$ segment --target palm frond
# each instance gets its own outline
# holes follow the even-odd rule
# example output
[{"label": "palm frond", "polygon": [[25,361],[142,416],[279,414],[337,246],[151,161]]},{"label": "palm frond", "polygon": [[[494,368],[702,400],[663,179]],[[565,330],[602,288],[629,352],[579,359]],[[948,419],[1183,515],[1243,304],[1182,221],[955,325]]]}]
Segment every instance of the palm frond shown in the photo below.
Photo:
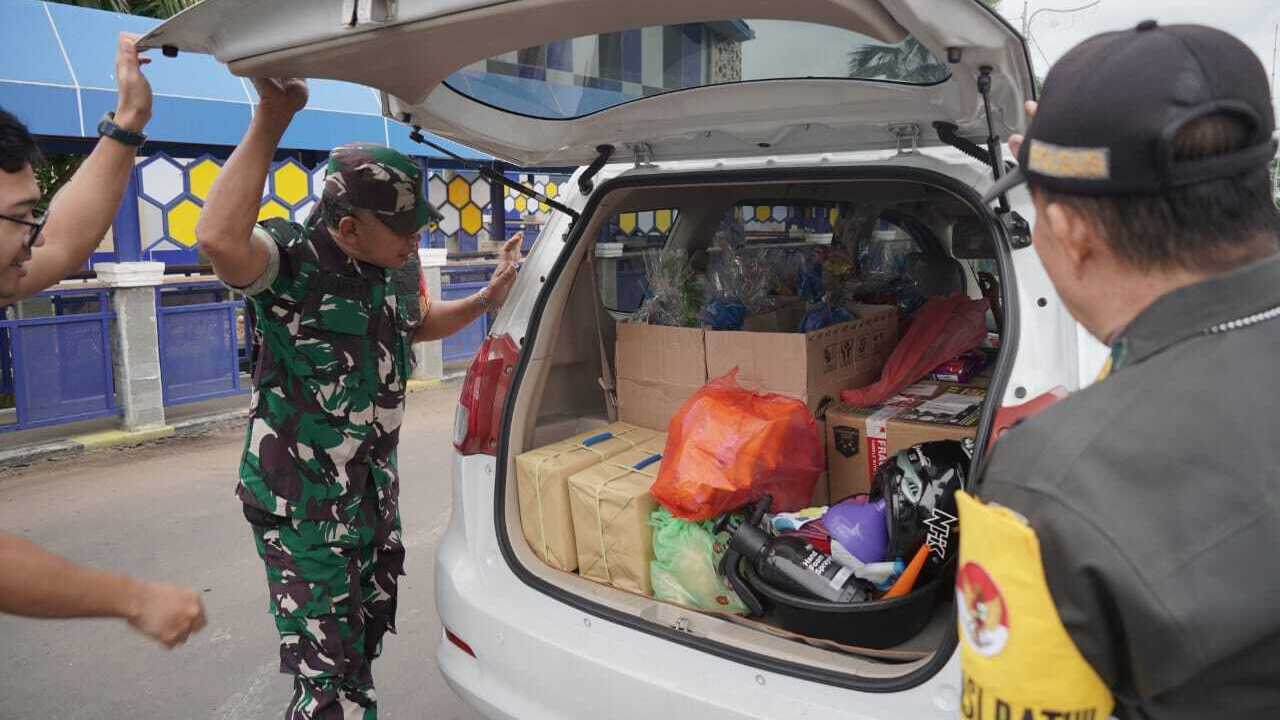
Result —
[{"label": "palm frond", "polygon": [[849,77],[863,79],[876,79],[920,83],[940,82],[948,76],[947,67],[914,38],[909,37],[900,44],[891,46],[873,45],[860,46],[850,51],[848,58]]},{"label": "palm frond", "polygon": [[200,0],[52,0],[55,2],[111,11],[158,18],[167,18],[197,3]]}]

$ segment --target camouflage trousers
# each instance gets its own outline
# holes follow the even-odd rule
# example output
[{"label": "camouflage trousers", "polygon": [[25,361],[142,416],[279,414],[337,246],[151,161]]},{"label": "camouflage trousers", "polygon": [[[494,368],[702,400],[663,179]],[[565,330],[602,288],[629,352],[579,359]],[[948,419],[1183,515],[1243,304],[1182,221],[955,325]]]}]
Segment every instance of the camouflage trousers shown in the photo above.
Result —
[{"label": "camouflage trousers", "polygon": [[380,654],[382,638],[387,631],[394,632],[398,579],[403,573],[404,554],[398,511],[380,512],[372,490],[355,522],[345,523],[278,517],[245,505],[259,557],[265,562],[271,612],[280,636],[280,672],[294,676],[294,696],[285,715],[286,720],[376,720],[377,710],[371,663]]}]

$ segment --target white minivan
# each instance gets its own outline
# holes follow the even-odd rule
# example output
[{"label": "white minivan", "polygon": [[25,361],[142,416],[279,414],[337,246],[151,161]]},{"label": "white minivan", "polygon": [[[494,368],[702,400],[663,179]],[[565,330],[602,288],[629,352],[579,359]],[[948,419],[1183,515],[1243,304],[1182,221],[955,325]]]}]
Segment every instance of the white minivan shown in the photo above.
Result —
[{"label": "white minivan", "polygon": [[[1007,166],[1000,158],[1003,139],[1027,125],[1024,102],[1035,97],[1034,79],[1023,39],[977,0],[208,0],[152,31],[144,44],[212,54],[238,74],[333,78],[379,89],[386,115],[521,166],[581,167],[549,206],[556,208],[529,253],[515,288],[467,373],[456,418],[452,518],[437,555],[437,608],[445,629],[436,658],[451,687],[488,717],[534,719],[777,718],[950,718],[962,709],[954,601],[946,592],[923,631],[889,653],[859,653],[618,590],[548,567],[537,559],[521,532],[513,459],[521,452],[606,423],[615,415],[611,384],[614,324],[637,310],[637,253],[662,247],[703,254],[726,221],[742,226],[748,250],[793,249],[825,236],[805,223],[833,224],[863,262],[886,258],[924,297],[960,291],[993,300],[989,325],[1000,346],[979,431],[979,449],[994,432],[998,412],[1058,389],[1076,389],[1096,371],[1104,353],[1069,317],[1030,245],[1031,199],[1022,188],[986,207],[979,196]],[[406,482],[438,469],[405,467]]]}]

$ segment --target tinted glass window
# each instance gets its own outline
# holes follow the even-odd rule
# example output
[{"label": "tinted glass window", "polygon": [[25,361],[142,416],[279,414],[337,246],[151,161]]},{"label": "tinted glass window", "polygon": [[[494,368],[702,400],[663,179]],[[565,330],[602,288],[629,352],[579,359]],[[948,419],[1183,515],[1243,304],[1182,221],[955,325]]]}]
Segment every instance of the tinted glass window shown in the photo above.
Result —
[{"label": "tinted glass window", "polygon": [[453,74],[445,83],[455,90],[487,104],[519,114],[552,119],[578,117],[649,96],[704,86],[737,82],[799,78],[831,78],[882,81],[915,84],[935,84],[949,77],[947,66],[910,36],[898,44],[886,44],[844,29],[796,21],[737,19],[724,21],[643,28],[572,38],[533,48],[516,50],[476,63]]}]

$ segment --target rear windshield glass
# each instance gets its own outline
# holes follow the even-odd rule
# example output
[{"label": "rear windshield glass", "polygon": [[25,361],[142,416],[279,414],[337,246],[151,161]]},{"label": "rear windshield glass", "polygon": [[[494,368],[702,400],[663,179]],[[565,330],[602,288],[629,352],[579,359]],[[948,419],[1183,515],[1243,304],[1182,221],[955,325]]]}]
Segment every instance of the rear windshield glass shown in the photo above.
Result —
[{"label": "rear windshield glass", "polygon": [[886,44],[846,29],[795,21],[740,19],[725,21],[644,28],[569,39],[507,53],[463,68],[445,81],[453,90],[505,111],[541,118],[566,119],[578,117],[645,97],[702,86],[749,81],[806,78],[856,79],[932,85],[950,77],[947,66],[910,36],[898,44]]}]

